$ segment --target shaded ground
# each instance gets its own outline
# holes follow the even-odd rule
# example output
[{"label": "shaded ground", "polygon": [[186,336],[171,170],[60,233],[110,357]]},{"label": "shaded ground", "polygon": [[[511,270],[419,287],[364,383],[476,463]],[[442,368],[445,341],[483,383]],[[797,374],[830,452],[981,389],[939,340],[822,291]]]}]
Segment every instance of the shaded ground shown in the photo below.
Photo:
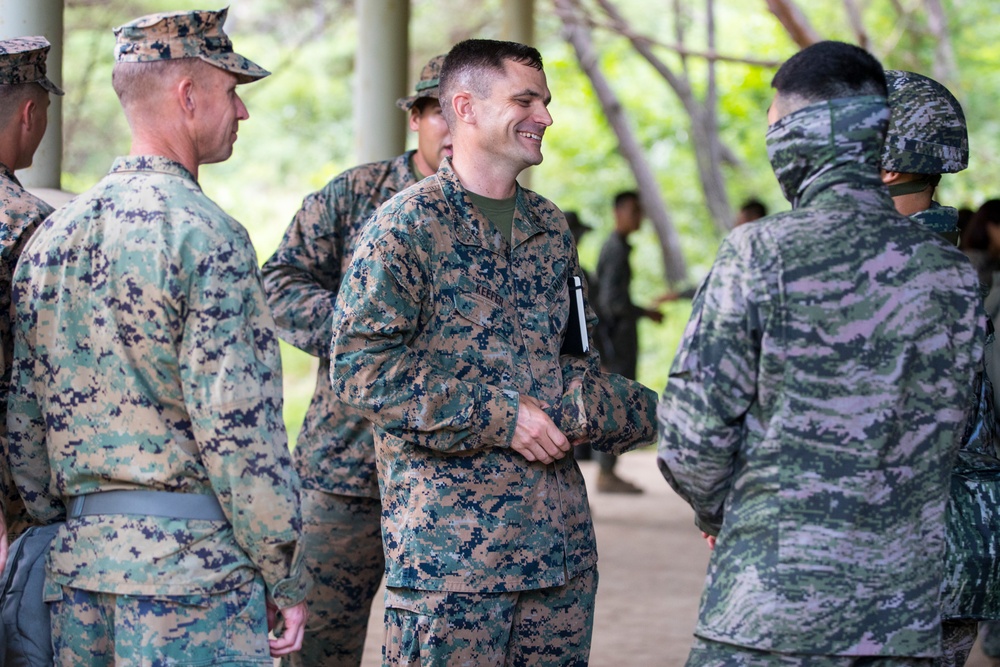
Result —
[{"label": "shaded ground", "polygon": [[[600,578],[590,665],[594,667],[683,667],[691,642],[709,551],[694,525],[691,509],[671,491],[656,469],[654,451],[647,450],[628,454],[619,460],[618,471],[621,476],[640,485],[646,492],[638,496],[597,494],[596,489],[596,465],[590,462],[580,462],[587,481],[598,541]],[[380,593],[373,607],[362,667],[377,667],[381,664],[382,608]],[[965,667],[992,667],[977,647]]]}]

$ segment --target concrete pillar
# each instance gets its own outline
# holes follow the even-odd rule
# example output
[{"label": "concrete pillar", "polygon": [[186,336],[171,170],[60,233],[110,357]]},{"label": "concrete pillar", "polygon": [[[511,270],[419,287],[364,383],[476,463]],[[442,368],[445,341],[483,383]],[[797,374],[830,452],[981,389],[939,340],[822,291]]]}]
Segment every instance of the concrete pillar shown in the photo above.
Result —
[{"label": "concrete pillar", "polygon": [[[62,88],[63,24],[64,0],[0,0],[0,39],[40,35],[45,37],[52,45],[47,58],[47,77]],[[61,184],[62,138],[62,96],[50,95],[47,131],[35,155],[32,167],[18,173],[18,179],[28,188],[46,188],[59,189]]]},{"label": "concrete pillar", "polygon": [[390,158],[404,152],[406,137],[406,115],[395,106],[396,99],[407,95],[408,54],[409,0],[355,0],[358,25],[358,44],[356,53],[354,107],[355,154],[359,163]]},{"label": "concrete pillar", "polygon": [[504,0],[503,7],[502,39],[521,43],[534,47],[534,0]]}]

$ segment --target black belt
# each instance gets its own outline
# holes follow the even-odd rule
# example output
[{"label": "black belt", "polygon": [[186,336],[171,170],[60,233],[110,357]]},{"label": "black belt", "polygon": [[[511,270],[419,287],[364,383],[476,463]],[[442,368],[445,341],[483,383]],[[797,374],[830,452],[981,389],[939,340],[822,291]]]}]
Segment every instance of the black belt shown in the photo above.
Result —
[{"label": "black belt", "polygon": [[72,519],[88,515],[121,514],[151,516],[190,520],[226,521],[227,519],[216,496],[203,494],[139,490],[116,490],[75,496],[70,499],[68,510],[68,518]]}]

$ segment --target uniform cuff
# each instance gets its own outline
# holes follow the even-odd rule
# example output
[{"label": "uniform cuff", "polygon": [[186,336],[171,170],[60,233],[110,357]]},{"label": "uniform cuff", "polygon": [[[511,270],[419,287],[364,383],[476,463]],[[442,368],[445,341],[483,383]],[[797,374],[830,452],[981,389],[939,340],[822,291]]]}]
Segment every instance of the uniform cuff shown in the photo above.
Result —
[{"label": "uniform cuff", "polygon": [[285,609],[296,605],[304,600],[311,586],[311,582],[299,571],[294,575],[278,582],[272,587],[270,587],[269,593],[271,598],[279,609]]},{"label": "uniform cuff", "polygon": [[477,398],[476,405],[478,421],[477,430],[483,444],[498,447],[510,447],[516,425],[519,406],[518,393],[512,390],[500,389],[484,384],[477,386]]}]

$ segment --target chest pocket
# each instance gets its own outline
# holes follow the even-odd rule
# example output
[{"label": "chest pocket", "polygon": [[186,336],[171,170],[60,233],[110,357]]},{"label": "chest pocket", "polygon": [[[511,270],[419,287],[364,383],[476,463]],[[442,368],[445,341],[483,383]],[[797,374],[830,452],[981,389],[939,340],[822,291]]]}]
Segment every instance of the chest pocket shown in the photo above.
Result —
[{"label": "chest pocket", "polygon": [[468,292],[454,292],[453,297],[454,310],[443,332],[443,339],[439,342],[456,364],[465,368],[466,372],[482,376],[486,382],[506,383],[511,379],[513,360],[512,350],[516,339],[516,321],[501,306],[485,296]]}]

